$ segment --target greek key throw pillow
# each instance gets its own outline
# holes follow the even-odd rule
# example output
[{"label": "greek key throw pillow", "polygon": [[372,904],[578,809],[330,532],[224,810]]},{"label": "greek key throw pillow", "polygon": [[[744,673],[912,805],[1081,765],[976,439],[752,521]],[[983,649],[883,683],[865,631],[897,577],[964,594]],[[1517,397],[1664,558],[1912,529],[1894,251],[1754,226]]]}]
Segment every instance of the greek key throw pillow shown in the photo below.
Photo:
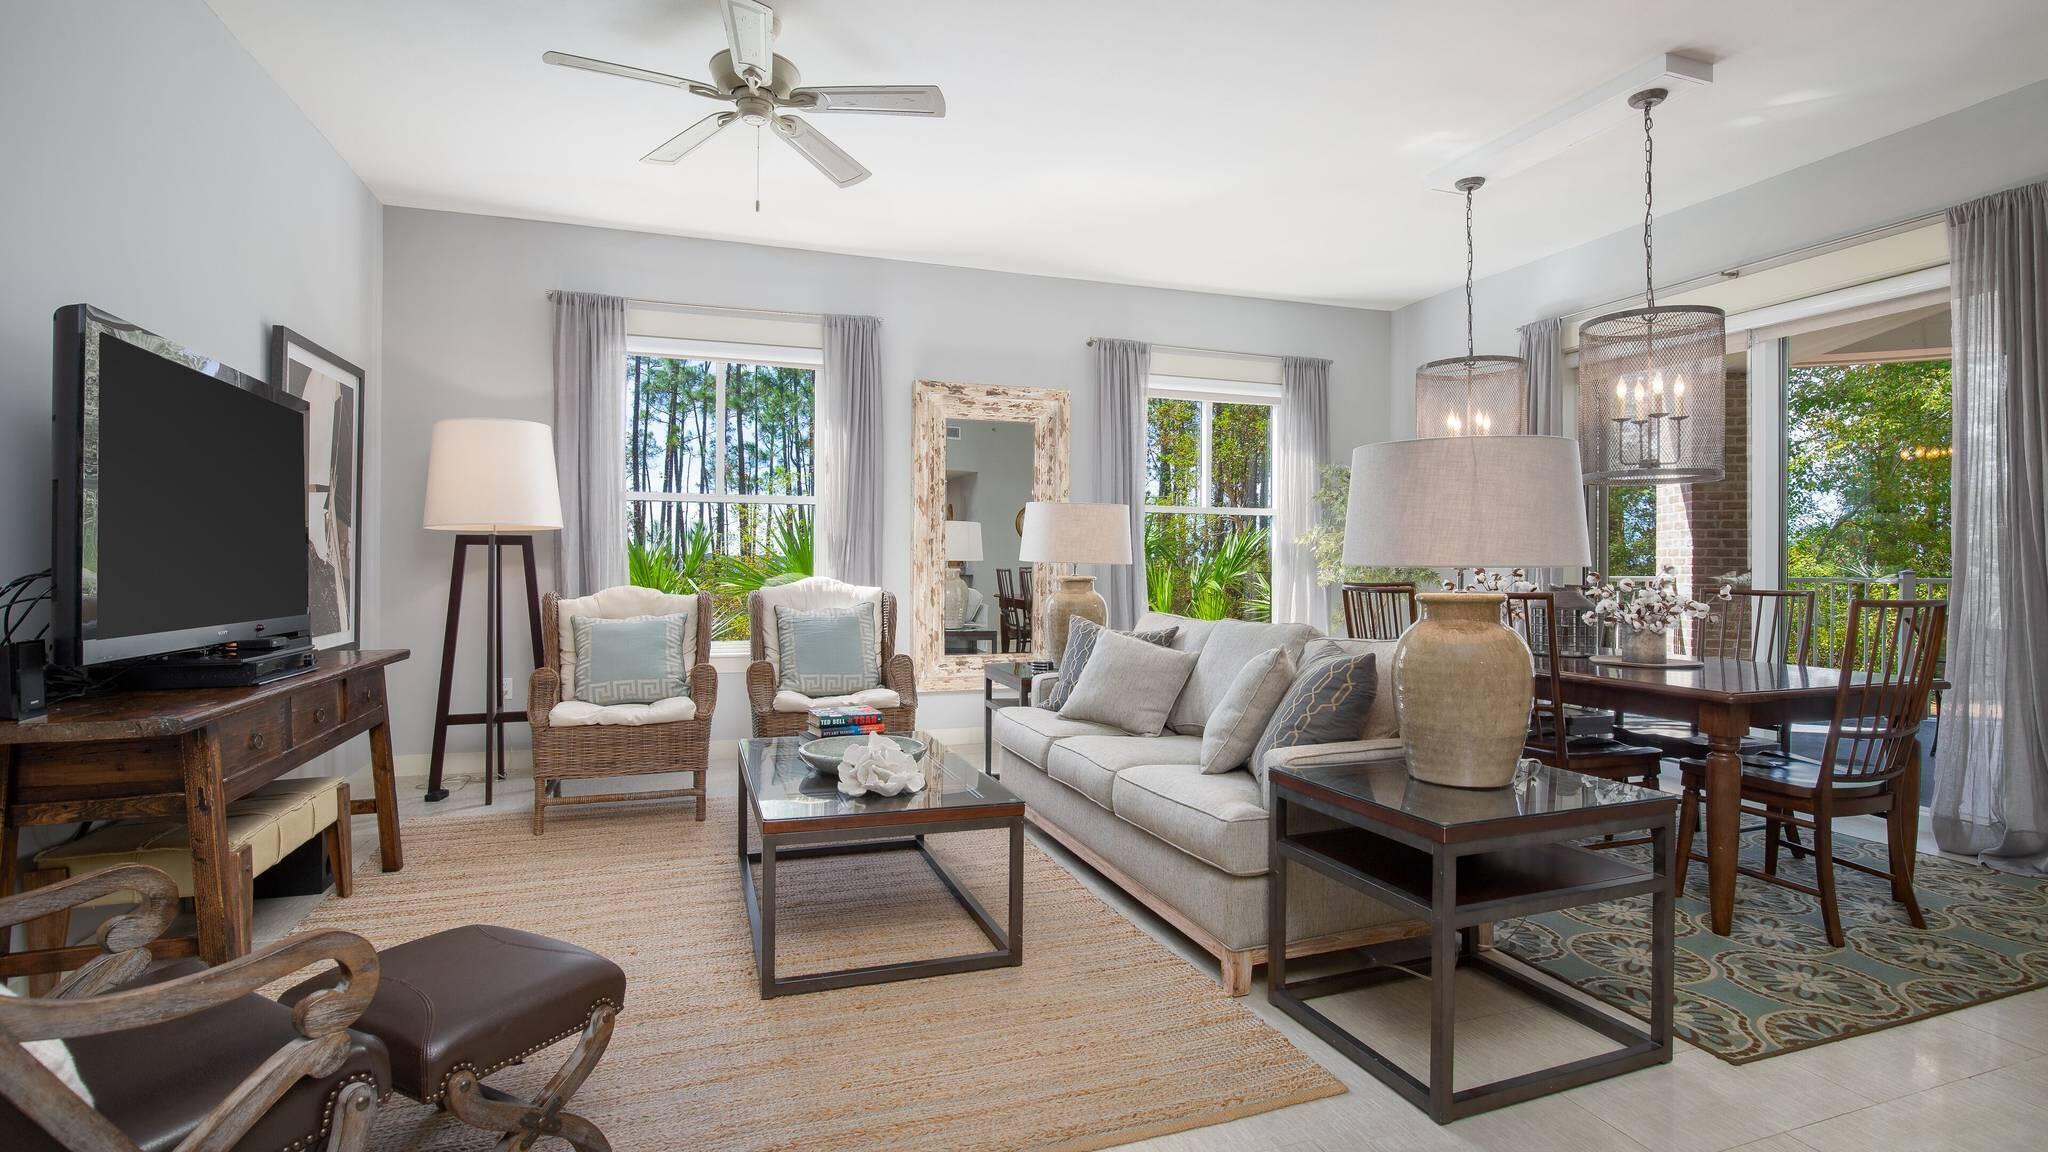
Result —
[{"label": "greek key throw pillow", "polygon": [[777,688],[816,697],[848,694],[877,686],[882,682],[876,606],[865,604],[853,606],[805,611],[778,605],[775,610],[780,666]]},{"label": "greek key throw pillow", "polygon": [[688,694],[684,660],[685,645],[690,642],[688,613],[615,619],[577,616],[572,619],[576,650],[574,691],[576,699],[598,705],[647,704]]}]

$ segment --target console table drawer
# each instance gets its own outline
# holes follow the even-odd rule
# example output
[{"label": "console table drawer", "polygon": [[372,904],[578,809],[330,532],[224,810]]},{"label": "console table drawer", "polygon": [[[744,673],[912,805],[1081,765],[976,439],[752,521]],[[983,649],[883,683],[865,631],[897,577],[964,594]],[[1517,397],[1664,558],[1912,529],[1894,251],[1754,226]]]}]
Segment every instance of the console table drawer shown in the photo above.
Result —
[{"label": "console table drawer", "polygon": [[290,700],[290,727],[293,741],[297,743],[311,740],[341,723],[344,713],[343,686],[341,682],[330,682],[294,694]]},{"label": "console table drawer", "polygon": [[352,721],[382,709],[384,705],[384,677],[381,672],[361,674],[349,677],[345,682],[345,715]]},{"label": "console table drawer", "polygon": [[286,701],[278,700],[242,710],[218,720],[216,730],[223,772],[230,775],[237,768],[262,762],[287,752],[291,743],[290,713]]}]

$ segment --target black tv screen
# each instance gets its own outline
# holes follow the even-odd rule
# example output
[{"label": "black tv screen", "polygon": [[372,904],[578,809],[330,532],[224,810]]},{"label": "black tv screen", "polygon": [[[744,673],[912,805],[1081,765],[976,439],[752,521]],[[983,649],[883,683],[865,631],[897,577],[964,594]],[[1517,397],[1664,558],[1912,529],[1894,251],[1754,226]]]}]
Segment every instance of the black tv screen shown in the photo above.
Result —
[{"label": "black tv screen", "polygon": [[57,384],[58,546],[55,567],[58,660],[94,664],[307,629],[308,611],[304,405],[281,391],[91,308],[60,310]]}]

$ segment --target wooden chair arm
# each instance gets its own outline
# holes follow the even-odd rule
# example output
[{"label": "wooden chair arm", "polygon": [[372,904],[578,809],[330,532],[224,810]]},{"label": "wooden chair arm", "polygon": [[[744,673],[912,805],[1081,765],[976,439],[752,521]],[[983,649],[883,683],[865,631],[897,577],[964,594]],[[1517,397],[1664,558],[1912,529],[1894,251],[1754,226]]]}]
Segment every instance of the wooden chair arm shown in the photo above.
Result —
[{"label": "wooden chair arm", "polygon": [[757,660],[749,664],[746,675],[746,681],[751,710],[755,713],[767,713],[773,711],[773,702],[776,691],[777,672],[773,664],[764,660]]},{"label": "wooden chair arm", "polygon": [[555,669],[544,666],[534,670],[530,675],[527,703],[529,726],[532,731],[538,732],[548,727],[548,718],[554,706],[561,702],[561,682],[559,674]]},{"label": "wooden chair arm", "polygon": [[692,668],[690,678],[690,695],[696,706],[698,720],[709,720],[716,706],[718,690],[718,676],[716,668],[707,660],[699,660]]},{"label": "wooden chair arm", "polygon": [[884,686],[898,693],[903,708],[915,708],[917,700],[917,692],[913,657],[904,653],[897,653],[890,658],[884,669]]},{"label": "wooden chair arm", "polygon": [[74,908],[122,891],[136,892],[141,899],[133,911],[105,922],[97,936],[103,948],[114,951],[144,946],[162,934],[177,914],[179,895],[176,883],[159,869],[136,863],[123,863],[0,899],[0,930]]}]

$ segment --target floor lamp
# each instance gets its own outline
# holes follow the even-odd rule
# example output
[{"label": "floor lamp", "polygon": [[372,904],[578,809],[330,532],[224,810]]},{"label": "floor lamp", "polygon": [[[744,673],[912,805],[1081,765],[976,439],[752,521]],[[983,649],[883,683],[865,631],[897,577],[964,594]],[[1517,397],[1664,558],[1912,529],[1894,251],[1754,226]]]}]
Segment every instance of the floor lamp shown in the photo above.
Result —
[{"label": "floor lamp", "polygon": [[[503,771],[503,642],[502,547],[508,544],[524,549],[529,622],[536,664],[541,658],[538,593],[532,533],[561,529],[562,517],[550,426],[528,421],[496,419],[452,419],[433,425],[423,525],[430,530],[457,533],[443,652],[432,765],[426,800],[435,801],[447,797],[441,778],[446,729],[451,724],[481,723],[485,730],[485,804],[491,803],[494,778]],[[463,561],[467,548],[480,544],[487,548],[485,707],[482,713],[453,714],[449,711],[461,598]]]}]

